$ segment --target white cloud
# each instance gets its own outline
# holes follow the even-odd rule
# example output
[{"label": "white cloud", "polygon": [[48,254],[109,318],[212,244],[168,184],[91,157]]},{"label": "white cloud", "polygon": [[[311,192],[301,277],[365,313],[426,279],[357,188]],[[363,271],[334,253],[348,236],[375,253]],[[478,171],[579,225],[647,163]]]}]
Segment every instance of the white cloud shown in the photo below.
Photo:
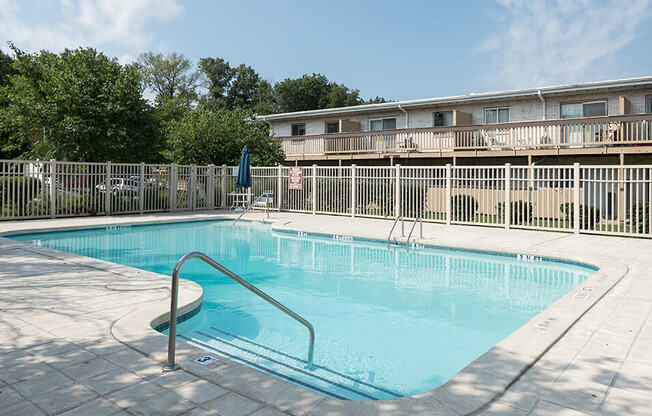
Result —
[{"label": "white cloud", "polygon": [[134,56],[146,50],[155,41],[155,36],[147,26],[152,22],[166,22],[178,16],[183,12],[183,8],[174,0],[54,0],[39,3],[36,7],[40,8],[38,16],[48,16],[38,19],[26,3],[15,0],[0,0],[0,42],[12,41],[21,49],[32,51],[43,49],[55,51],[82,46],[89,46],[108,51],[125,62],[132,61]]},{"label": "white cloud", "polygon": [[580,0],[576,1],[560,0],[533,1],[521,0],[497,0],[504,12],[497,14],[487,27],[498,30],[497,34],[490,37],[476,50],[491,55],[485,73],[492,78],[492,84],[499,88],[514,88],[596,80],[601,78],[618,76],[625,71],[614,58],[614,54],[634,40],[639,26],[650,14],[650,0],[633,0],[626,2],[619,0]]}]

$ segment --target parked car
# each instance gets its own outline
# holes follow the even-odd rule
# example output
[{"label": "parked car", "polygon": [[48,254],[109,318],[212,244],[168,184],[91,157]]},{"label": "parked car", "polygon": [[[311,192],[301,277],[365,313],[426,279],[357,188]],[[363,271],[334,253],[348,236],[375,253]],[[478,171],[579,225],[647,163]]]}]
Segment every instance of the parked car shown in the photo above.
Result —
[{"label": "parked car", "polygon": [[[138,182],[132,179],[118,178],[110,178],[110,192],[115,195],[124,193],[129,194],[137,194],[139,187]],[[102,193],[106,192],[106,183],[101,183],[96,186],[97,190]]]}]

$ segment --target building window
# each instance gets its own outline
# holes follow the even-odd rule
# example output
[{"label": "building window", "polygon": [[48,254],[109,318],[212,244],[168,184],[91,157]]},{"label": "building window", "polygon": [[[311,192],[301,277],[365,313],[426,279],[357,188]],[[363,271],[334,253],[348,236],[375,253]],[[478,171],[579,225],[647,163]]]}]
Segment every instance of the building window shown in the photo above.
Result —
[{"label": "building window", "polygon": [[433,124],[435,127],[442,126],[452,126],[453,124],[453,112],[451,111],[443,111],[441,112],[435,112],[434,115],[434,120]]},{"label": "building window", "polygon": [[647,98],[646,96],[646,113],[652,113],[652,96],[648,96]]},{"label": "building window", "polygon": [[489,108],[485,109],[485,123],[487,124],[500,123],[504,123],[509,122],[509,110],[508,106],[503,108]]},{"label": "building window", "polygon": [[340,125],[339,121],[334,121],[332,122],[326,122],[326,133],[339,133],[340,131]]},{"label": "building window", "polygon": [[577,118],[586,117],[607,116],[607,105],[606,101],[593,101],[595,102],[571,103],[561,104],[561,118]]},{"label": "building window", "polygon": [[306,127],[305,123],[300,123],[296,124],[292,124],[292,136],[298,136],[305,135],[306,133]]},{"label": "building window", "polygon": [[385,118],[383,119],[373,119],[369,121],[369,130],[375,131],[376,130],[392,130],[396,129],[396,118]]}]

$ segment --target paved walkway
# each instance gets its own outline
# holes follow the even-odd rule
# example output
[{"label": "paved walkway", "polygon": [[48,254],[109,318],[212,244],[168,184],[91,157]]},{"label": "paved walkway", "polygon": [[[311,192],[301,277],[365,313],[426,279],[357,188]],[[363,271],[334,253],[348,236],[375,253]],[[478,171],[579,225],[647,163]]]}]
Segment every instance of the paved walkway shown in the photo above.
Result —
[{"label": "paved walkway", "polygon": [[[317,400],[275,406],[276,401],[249,393],[248,387],[237,383],[209,381],[184,371],[161,374],[161,363],[116,340],[111,331],[113,324],[127,314],[164,300],[169,296],[167,288],[154,284],[139,290],[115,290],[127,287],[124,283],[149,277],[126,267],[112,272],[101,270],[88,263],[0,238],[0,415],[223,415],[338,415],[339,411]],[[562,253],[601,252],[603,256],[625,263],[629,268],[628,274],[547,353],[503,394],[477,414],[487,415],[574,415],[597,414],[611,415],[652,414],[652,244],[649,240],[468,227],[450,227],[426,224],[423,235],[438,243],[491,248],[500,240],[500,247],[510,250],[543,250]],[[289,214],[271,214],[278,223],[301,229],[384,238],[389,226],[388,221]],[[41,227],[46,224],[61,226],[136,221],[177,217],[181,215],[164,214],[144,217],[91,218],[0,224],[0,231]],[[398,415],[403,413],[389,405],[372,414]],[[420,409],[420,415],[435,414],[434,409]]]}]

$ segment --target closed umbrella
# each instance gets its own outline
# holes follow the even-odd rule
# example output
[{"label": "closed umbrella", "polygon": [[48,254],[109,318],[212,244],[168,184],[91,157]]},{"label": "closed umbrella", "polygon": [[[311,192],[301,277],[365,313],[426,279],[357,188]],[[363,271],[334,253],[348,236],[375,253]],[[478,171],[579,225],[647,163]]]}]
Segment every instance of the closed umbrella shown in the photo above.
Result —
[{"label": "closed umbrella", "polygon": [[250,167],[249,154],[249,148],[245,145],[242,150],[236,183],[237,188],[249,188],[252,184]]}]

